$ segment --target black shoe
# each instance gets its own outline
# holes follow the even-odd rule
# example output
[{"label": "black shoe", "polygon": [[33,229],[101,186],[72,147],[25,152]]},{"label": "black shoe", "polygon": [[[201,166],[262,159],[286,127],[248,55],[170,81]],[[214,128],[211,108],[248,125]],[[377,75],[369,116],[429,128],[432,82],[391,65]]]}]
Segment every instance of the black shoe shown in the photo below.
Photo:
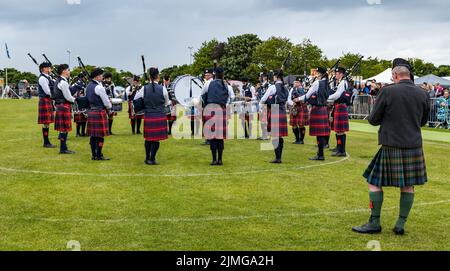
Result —
[{"label": "black shoe", "polygon": [[110,132],[109,133],[110,136],[116,135],[114,133]]},{"label": "black shoe", "polygon": [[209,164],[212,166],[217,166],[218,164],[218,162],[217,161],[213,161]]},{"label": "black shoe", "polygon": [[139,130],[136,134],[141,135],[142,134]]},{"label": "black shoe", "polygon": [[81,134],[81,137],[86,137],[88,135],[84,134]]},{"label": "black shoe", "polygon": [[333,148],[335,149],[330,149],[330,151],[335,153],[339,152],[339,149],[337,148]]},{"label": "black shoe", "polygon": [[405,234],[405,230],[397,227],[396,226],[393,230],[393,231],[396,235],[403,236]]},{"label": "black shoe", "polygon": [[276,159],[272,161],[269,163],[276,164],[282,164],[282,161],[280,159]]},{"label": "black shoe", "polygon": [[377,226],[369,223],[366,224],[361,226],[355,227],[352,228],[352,231],[355,232],[362,234],[377,234],[382,232],[382,228],[381,226]]},{"label": "black shoe", "polygon": [[91,160],[93,161],[97,161],[99,159],[96,157],[92,157]]},{"label": "black shoe", "polygon": [[51,144],[44,144],[43,147],[45,148],[47,148],[52,149],[57,147]]},{"label": "black shoe", "polygon": [[223,162],[222,161],[218,161],[217,164],[217,166],[223,166]]},{"label": "black shoe", "polygon": [[305,144],[303,140],[300,140],[299,143],[300,145],[304,145]]},{"label": "black shoe", "polygon": [[156,162],[157,161],[147,160],[146,159],[145,164],[153,166],[158,165]]},{"label": "black shoe", "polygon": [[302,144],[301,141],[295,141],[291,144],[298,145]]},{"label": "black shoe", "polygon": [[65,155],[71,155],[76,153],[73,151],[67,150],[63,150],[65,151],[60,151],[60,154]]},{"label": "black shoe", "polygon": [[99,158],[98,156],[97,161],[109,161],[112,159],[102,156],[100,157]]},{"label": "black shoe", "polygon": [[327,144],[323,147],[326,149],[329,149],[330,148],[329,144]]},{"label": "black shoe", "polygon": [[347,157],[347,154],[345,153],[337,152],[335,153],[334,153],[330,156],[337,157]]},{"label": "black shoe", "polygon": [[315,161],[325,161],[325,158],[322,156],[317,156],[319,155],[316,156],[311,158],[308,160]]}]

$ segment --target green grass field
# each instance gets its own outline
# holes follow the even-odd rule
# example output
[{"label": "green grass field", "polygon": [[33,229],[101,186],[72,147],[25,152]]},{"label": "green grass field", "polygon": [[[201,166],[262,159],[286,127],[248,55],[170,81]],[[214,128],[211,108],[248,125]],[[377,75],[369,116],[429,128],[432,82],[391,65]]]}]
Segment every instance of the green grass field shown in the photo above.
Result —
[{"label": "green grass field", "polygon": [[[425,149],[430,183],[417,189],[416,203],[407,225],[407,235],[398,238],[391,231],[398,214],[399,189],[386,189],[382,220],[384,231],[381,235],[363,236],[352,233],[351,227],[367,221],[369,215],[367,185],[362,177],[362,173],[378,149],[376,130],[361,122],[351,123],[355,130],[350,133],[348,150],[351,156],[348,160],[329,159],[324,163],[314,163],[307,160],[315,153],[314,139],[308,137],[306,146],[287,145],[284,156],[285,164],[278,166],[267,163],[273,158],[273,151],[260,151],[260,142],[239,140],[227,141],[223,168],[209,167],[210,157],[209,148],[200,145],[200,140],[169,140],[162,143],[159,155],[160,167],[149,167],[144,165],[143,137],[131,135],[126,113],[121,113],[115,122],[115,136],[106,139],[105,154],[114,160],[105,163],[91,162],[89,138],[76,138],[71,133],[68,146],[78,153],[73,156],[59,156],[56,150],[42,149],[41,131],[37,123],[37,101],[6,101],[0,100],[0,132],[1,144],[0,169],[0,250],[67,250],[67,241],[74,240],[80,242],[82,250],[343,250],[367,250],[367,243],[372,240],[380,241],[382,250],[450,250],[450,133],[426,130]],[[52,143],[57,144],[57,133],[52,131]]]}]

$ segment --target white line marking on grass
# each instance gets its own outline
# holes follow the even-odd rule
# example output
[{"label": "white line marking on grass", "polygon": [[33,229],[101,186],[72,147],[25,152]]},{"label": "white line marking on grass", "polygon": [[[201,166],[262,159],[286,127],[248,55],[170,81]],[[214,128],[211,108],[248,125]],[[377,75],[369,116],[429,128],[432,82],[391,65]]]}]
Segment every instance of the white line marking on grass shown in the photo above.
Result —
[{"label": "white line marking on grass", "polygon": [[110,174],[86,173],[80,172],[51,172],[45,171],[31,170],[8,168],[0,167],[0,171],[3,171],[17,173],[23,173],[40,174],[47,175],[70,176],[78,176],[107,177],[208,177],[213,176],[236,175],[243,175],[264,173],[273,172],[286,172],[298,170],[303,170],[313,168],[333,165],[342,163],[350,159],[350,155],[340,160],[326,163],[319,164],[300,167],[295,167],[282,170],[278,169],[272,169],[258,170],[237,172],[219,173],[198,173],[176,174],[133,174],[129,173],[117,174],[114,173]]},{"label": "white line marking on grass", "polygon": [[[192,218],[186,217],[178,217],[146,218],[132,218],[110,219],[79,219],[75,218],[71,219],[55,218],[48,218],[26,217],[22,218],[16,217],[1,216],[0,219],[11,220],[19,220],[38,221],[56,223],[98,223],[114,224],[132,222],[142,223],[163,222],[179,223],[182,222],[202,222],[225,221],[240,221],[254,219],[266,219],[292,217],[311,217],[335,215],[341,215],[355,213],[369,213],[370,209],[351,209],[349,210],[345,210],[325,212],[307,213],[297,213],[275,214],[240,216],[213,216]],[[446,204],[450,204],[450,199],[446,200],[424,203],[415,204],[415,207],[422,207]],[[397,210],[399,207],[392,207],[388,208],[383,208],[383,211],[390,211]]]}]

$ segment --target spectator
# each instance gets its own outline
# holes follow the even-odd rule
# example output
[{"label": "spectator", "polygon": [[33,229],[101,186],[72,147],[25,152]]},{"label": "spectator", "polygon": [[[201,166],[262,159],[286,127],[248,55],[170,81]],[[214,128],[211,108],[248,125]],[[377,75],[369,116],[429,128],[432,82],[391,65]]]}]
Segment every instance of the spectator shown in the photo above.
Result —
[{"label": "spectator", "polygon": [[450,129],[450,105],[449,92],[450,91],[446,90],[443,96],[436,101],[437,109],[438,107],[437,113],[437,117],[438,121],[444,124],[444,126]]},{"label": "spectator", "polygon": [[426,84],[425,90],[426,90],[430,99],[434,99],[436,97],[436,93],[434,89],[433,85],[429,84]]},{"label": "spectator", "polygon": [[444,89],[438,82],[434,88],[436,93],[436,98],[439,98],[443,96],[444,94]]}]

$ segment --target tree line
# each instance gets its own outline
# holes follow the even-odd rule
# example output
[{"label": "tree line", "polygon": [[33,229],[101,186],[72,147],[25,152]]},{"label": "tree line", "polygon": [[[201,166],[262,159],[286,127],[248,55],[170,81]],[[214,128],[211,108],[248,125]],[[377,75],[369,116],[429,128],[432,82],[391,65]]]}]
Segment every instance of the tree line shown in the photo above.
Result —
[{"label": "tree line", "polygon": [[[160,71],[164,75],[168,75],[173,79],[181,75],[190,74],[195,76],[202,74],[204,70],[214,66],[214,52],[219,44],[223,44],[223,54],[218,63],[225,69],[227,78],[239,80],[244,76],[256,81],[260,72],[267,72],[280,68],[287,58],[285,69],[288,74],[298,75],[309,74],[310,70],[319,66],[330,67],[339,59],[327,58],[321,48],[307,38],[297,45],[285,37],[272,37],[264,41],[254,34],[244,34],[230,37],[224,42],[214,39],[204,42],[198,50],[193,55],[194,61],[192,65],[171,66]],[[365,79],[376,75],[391,67],[391,60],[386,60],[375,57],[365,57],[362,62],[359,70],[353,75],[360,75]],[[437,66],[422,59],[409,59],[414,67],[415,75],[422,76],[433,74],[440,76],[450,76],[450,65]],[[37,76],[32,73],[18,71],[14,69],[8,69],[8,78],[10,83],[16,83],[24,79],[33,84],[37,84]],[[103,68],[112,73],[115,85],[127,86],[123,78],[132,76],[131,72],[117,69],[112,67]],[[363,56],[359,53],[347,52],[340,57],[342,67],[350,68]],[[73,71],[74,76],[82,71],[76,67]],[[4,70],[0,70],[0,77],[4,77]],[[87,66],[87,70],[92,70],[94,66]],[[288,55],[292,56],[287,59]]]}]

